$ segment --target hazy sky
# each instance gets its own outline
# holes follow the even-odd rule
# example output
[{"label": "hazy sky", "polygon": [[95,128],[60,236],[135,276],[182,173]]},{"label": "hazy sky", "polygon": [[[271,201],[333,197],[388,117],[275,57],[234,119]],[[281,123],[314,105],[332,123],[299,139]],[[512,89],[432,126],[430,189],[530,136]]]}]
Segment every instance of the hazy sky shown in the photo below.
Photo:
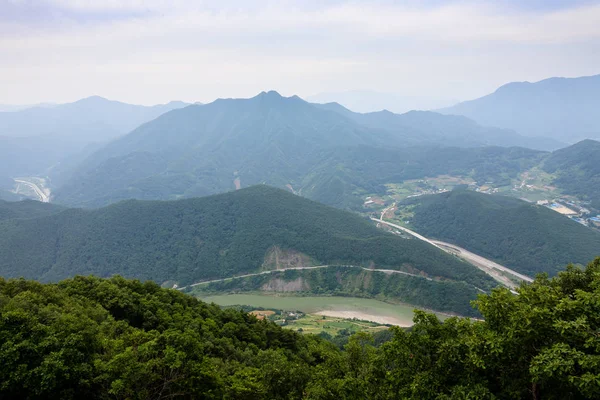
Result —
[{"label": "hazy sky", "polygon": [[509,81],[535,81],[548,77],[600,74],[600,2],[567,0],[442,1],[346,1],[286,0],[272,1],[233,0],[209,1],[174,0],[0,0],[0,103],[15,104],[46,102],[67,102],[94,94],[131,103],[152,104],[172,100],[209,101],[217,97],[249,97],[263,90],[275,89],[286,95],[296,94],[305,97],[322,92],[365,90],[395,93],[400,95],[463,100],[480,96]]}]

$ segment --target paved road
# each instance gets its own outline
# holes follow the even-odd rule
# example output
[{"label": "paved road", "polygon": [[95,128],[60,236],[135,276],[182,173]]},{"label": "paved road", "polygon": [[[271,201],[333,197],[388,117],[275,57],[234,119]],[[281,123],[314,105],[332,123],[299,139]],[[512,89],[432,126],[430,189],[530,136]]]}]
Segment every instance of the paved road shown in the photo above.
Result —
[{"label": "paved road", "polygon": [[14,179],[15,182],[31,187],[39,198],[41,202],[43,202],[47,203],[50,201],[49,196],[47,196],[41,188],[36,184],[32,182],[23,180],[21,179]]},{"label": "paved road", "polygon": [[388,274],[399,274],[425,279],[430,281],[433,279],[423,276],[409,273],[402,271],[386,269],[380,269],[368,268],[359,266],[345,265],[324,265],[320,266],[304,267],[287,268],[272,270],[264,271],[256,273],[248,274],[225,278],[213,280],[198,282],[185,287],[176,288],[179,290],[182,290],[187,288],[210,283],[227,281],[235,279],[270,274],[272,273],[290,270],[308,270],[325,268],[332,267],[359,268],[368,271],[380,272]]},{"label": "paved road", "polygon": [[480,264],[486,268],[497,270],[507,273],[528,282],[533,282],[533,279],[530,277],[517,272],[513,270],[503,266],[483,257],[455,245],[440,241],[432,241],[439,246],[448,248],[454,253],[461,257]]},{"label": "paved road", "polygon": [[396,228],[432,245],[446,252],[456,255],[461,258],[472,264],[509,288],[519,286],[504,274],[509,274],[519,279],[529,282],[534,280],[530,277],[519,273],[483,257],[455,245],[439,241],[429,239],[411,230],[396,224],[391,223],[378,218],[370,218],[374,221]]}]

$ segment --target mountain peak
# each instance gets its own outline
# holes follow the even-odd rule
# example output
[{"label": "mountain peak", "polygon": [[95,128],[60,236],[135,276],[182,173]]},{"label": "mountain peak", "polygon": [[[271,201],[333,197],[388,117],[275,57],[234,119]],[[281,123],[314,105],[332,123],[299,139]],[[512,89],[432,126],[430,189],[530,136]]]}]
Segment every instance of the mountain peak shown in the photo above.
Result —
[{"label": "mountain peak", "polygon": [[277,91],[271,90],[267,92],[263,91],[256,96],[255,97],[255,98],[262,99],[282,99],[283,97]]}]

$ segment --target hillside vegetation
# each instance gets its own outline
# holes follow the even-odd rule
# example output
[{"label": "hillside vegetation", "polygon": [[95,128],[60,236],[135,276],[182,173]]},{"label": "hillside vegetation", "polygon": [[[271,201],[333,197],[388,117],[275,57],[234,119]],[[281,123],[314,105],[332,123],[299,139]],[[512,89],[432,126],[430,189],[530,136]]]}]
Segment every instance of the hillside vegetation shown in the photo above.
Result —
[{"label": "hillside vegetation", "polygon": [[[55,215],[27,220],[7,220],[0,223],[0,275],[54,281],[78,274],[95,274],[103,277],[119,274],[129,277],[186,285],[194,282],[289,266],[345,264],[405,270],[439,279],[466,282],[485,290],[494,285],[493,281],[477,269],[431,246],[416,240],[408,240],[380,231],[369,221],[354,214],[322,205],[281,190],[262,185],[220,195],[169,202],[127,201],[96,210],[70,209]],[[273,261],[274,252],[282,255],[280,261]]]},{"label": "hillside vegetation", "polygon": [[456,190],[449,192],[410,199],[404,202],[404,206],[413,206],[414,217],[411,222],[415,230],[429,237],[452,243],[494,260],[519,272],[533,276],[541,272],[547,272],[553,275],[566,263],[584,263],[588,260],[600,255],[600,233],[585,227],[547,208],[505,196],[483,194],[465,190]]},{"label": "hillside vegetation", "polygon": [[37,218],[52,215],[67,209],[58,205],[29,200],[8,202],[8,201],[0,200],[0,220],[17,219]]},{"label": "hillside vegetation", "polygon": [[475,321],[453,317],[441,322],[432,314],[416,312],[412,329],[408,331],[392,327],[393,338],[378,338],[377,348],[373,336],[363,333],[352,336],[342,350],[315,335],[301,335],[241,311],[232,309],[222,310],[174,290],[162,289],[154,283],[131,281],[118,277],[106,280],[93,277],[77,277],[54,285],[22,280],[0,281],[0,397],[38,399],[218,399],[368,399],[381,400],[404,399],[418,400],[461,399],[594,399],[600,397],[599,339],[596,333],[600,328],[600,258],[583,270],[571,266],[552,280],[540,276],[532,285],[523,284],[515,296],[506,289],[496,289],[489,295],[482,295],[476,303],[485,320]]},{"label": "hillside vegetation", "polygon": [[600,153],[600,142],[593,140],[585,140],[572,146],[554,152],[543,162],[543,169],[547,172],[557,175],[557,177],[553,182],[567,193],[578,196],[591,202],[592,207],[600,212],[600,164],[597,157]]}]

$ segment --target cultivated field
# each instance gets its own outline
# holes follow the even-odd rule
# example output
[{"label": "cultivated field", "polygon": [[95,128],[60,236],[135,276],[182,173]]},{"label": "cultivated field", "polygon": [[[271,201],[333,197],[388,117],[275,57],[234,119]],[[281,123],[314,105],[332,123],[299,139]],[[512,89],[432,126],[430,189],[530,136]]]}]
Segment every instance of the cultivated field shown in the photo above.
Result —
[{"label": "cultivated field", "polygon": [[253,294],[233,294],[204,297],[202,301],[213,302],[222,306],[241,305],[248,305],[256,307],[278,309],[290,311],[301,311],[308,314],[345,319],[355,318],[361,320],[370,321],[381,324],[389,324],[407,327],[412,325],[414,306],[399,304],[391,304],[371,299],[344,297],[327,297],[273,296]]}]

